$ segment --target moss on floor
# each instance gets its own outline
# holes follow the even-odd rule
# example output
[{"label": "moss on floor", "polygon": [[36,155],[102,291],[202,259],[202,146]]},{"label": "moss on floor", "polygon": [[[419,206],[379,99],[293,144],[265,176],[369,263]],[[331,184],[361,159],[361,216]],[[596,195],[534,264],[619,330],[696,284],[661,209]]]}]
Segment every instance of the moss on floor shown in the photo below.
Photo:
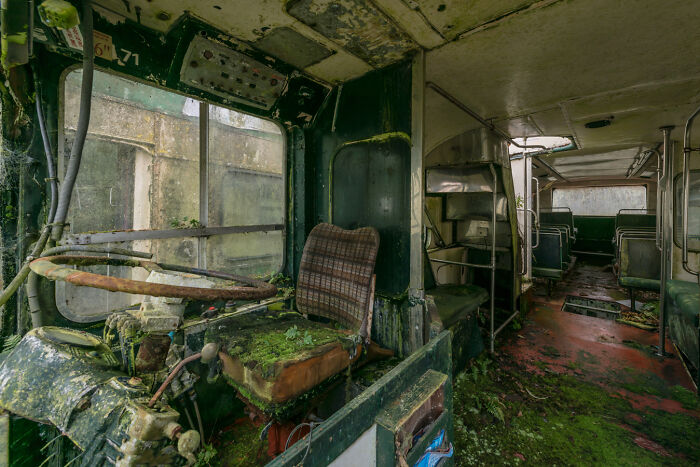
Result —
[{"label": "moss on floor", "polygon": [[[673,414],[657,410],[637,410],[620,394],[565,374],[535,374],[519,367],[504,355],[491,365],[477,364],[479,368],[489,367],[486,372],[467,370],[456,377],[454,395],[456,460],[458,465],[506,465],[522,463],[533,465],[695,465],[700,461],[700,419],[684,413]],[[669,387],[666,394],[670,397],[683,400],[687,406],[696,406],[698,397],[683,388]],[[651,446],[647,450],[639,445]]]},{"label": "moss on floor", "polygon": [[221,434],[217,439],[214,448],[217,454],[206,463],[202,463],[202,465],[237,467],[257,465],[263,465],[270,461],[267,455],[267,440],[263,441],[260,440],[260,434],[261,428],[256,427],[247,419],[238,420],[232,425],[221,430]]}]

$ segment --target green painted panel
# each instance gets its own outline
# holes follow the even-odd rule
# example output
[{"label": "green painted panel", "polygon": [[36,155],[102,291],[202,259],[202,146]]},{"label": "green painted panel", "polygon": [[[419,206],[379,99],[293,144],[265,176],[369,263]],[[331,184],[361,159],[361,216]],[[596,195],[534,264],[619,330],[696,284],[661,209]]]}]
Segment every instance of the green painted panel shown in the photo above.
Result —
[{"label": "green painted panel", "polygon": [[573,246],[575,250],[584,252],[614,254],[614,247],[612,240],[615,235],[615,217],[609,216],[574,216],[574,225],[577,230],[576,235],[576,240]]},{"label": "green painted panel", "polygon": [[353,229],[365,226],[374,226],[380,233],[380,245],[375,270],[377,277],[377,289],[399,294],[408,287],[409,275],[408,265],[410,252],[409,240],[410,220],[408,214],[410,207],[410,147],[405,140],[395,138],[384,141],[347,146],[340,150],[333,161],[332,170],[332,222],[344,228]]}]

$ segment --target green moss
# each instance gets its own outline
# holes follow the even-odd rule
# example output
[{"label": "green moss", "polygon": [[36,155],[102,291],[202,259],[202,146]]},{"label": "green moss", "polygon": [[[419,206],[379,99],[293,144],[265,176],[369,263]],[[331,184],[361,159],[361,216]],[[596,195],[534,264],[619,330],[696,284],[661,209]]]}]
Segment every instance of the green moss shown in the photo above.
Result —
[{"label": "green moss", "polygon": [[681,386],[676,385],[671,388],[671,398],[681,403],[684,408],[691,410],[696,410],[700,409],[700,400],[697,395],[693,392]]},{"label": "green moss", "polygon": [[253,426],[250,422],[238,420],[233,426],[226,427],[223,436],[218,440],[220,445],[216,457],[210,465],[220,465],[230,467],[234,467],[266,464],[270,460],[267,456],[267,440],[260,440],[260,428]]},{"label": "green moss", "polygon": [[276,376],[277,362],[309,358],[319,347],[337,342],[345,346],[351,345],[351,341],[347,335],[339,331],[305,319],[295,312],[267,312],[242,315],[229,321],[224,325],[207,331],[206,342],[216,341],[220,343],[222,348],[232,356],[239,358],[243,365],[260,373],[266,379],[271,380]]},{"label": "green moss", "polygon": [[576,370],[581,368],[581,366],[578,362],[572,361],[568,361],[565,366],[569,369],[572,370]]},{"label": "green moss", "polygon": [[655,410],[644,415],[640,421],[631,421],[633,428],[647,435],[656,442],[664,446],[670,451],[683,455],[687,459],[693,461],[697,464],[700,460],[700,445],[698,442],[698,435],[700,432],[700,420],[687,414],[677,413],[671,413]]},{"label": "green moss", "polygon": [[533,366],[535,366],[541,370],[543,370],[544,371],[549,369],[548,364],[542,361],[536,361],[532,363],[535,365]]},{"label": "green moss", "polygon": [[[652,410],[636,410],[626,399],[599,386],[565,374],[547,374],[539,375],[513,365],[504,358],[485,374],[475,380],[468,371],[456,376],[454,392],[456,465],[509,465],[523,463],[534,465],[694,465],[700,458],[700,445],[696,442],[700,434],[700,420],[685,414],[673,414]],[[662,446],[672,457],[667,457],[639,446],[636,442],[641,435]],[[691,393],[679,387],[669,387],[664,394],[672,394],[692,405]],[[502,412],[502,422],[494,407]]]}]

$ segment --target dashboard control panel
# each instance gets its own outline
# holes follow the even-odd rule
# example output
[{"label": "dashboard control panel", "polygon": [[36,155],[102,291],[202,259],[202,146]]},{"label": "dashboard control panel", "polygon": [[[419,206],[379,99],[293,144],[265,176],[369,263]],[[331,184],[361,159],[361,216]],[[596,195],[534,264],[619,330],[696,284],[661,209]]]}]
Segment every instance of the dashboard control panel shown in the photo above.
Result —
[{"label": "dashboard control panel", "polygon": [[287,78],[272,68],[247,56],[225,45],[202,36],[195,36],[189,46],[184,58],[180,73],[180,78],[183,83],[237,102],[268,110],[272,107],[282,93],[286,84]]}]

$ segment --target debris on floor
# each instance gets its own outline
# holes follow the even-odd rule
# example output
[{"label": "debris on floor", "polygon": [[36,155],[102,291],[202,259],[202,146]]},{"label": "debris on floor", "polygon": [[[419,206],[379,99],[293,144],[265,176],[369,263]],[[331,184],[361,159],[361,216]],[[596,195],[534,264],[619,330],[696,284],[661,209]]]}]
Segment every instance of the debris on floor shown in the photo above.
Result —
[{"label": "debris on floor", "polygon": [[650,330],[654,330],[658,328],[659,318],[659,301],[647,303],[641,307],[641,309],[637,311],[623,311],[618,321],[618,322],[638,327],[642,329]]}]

